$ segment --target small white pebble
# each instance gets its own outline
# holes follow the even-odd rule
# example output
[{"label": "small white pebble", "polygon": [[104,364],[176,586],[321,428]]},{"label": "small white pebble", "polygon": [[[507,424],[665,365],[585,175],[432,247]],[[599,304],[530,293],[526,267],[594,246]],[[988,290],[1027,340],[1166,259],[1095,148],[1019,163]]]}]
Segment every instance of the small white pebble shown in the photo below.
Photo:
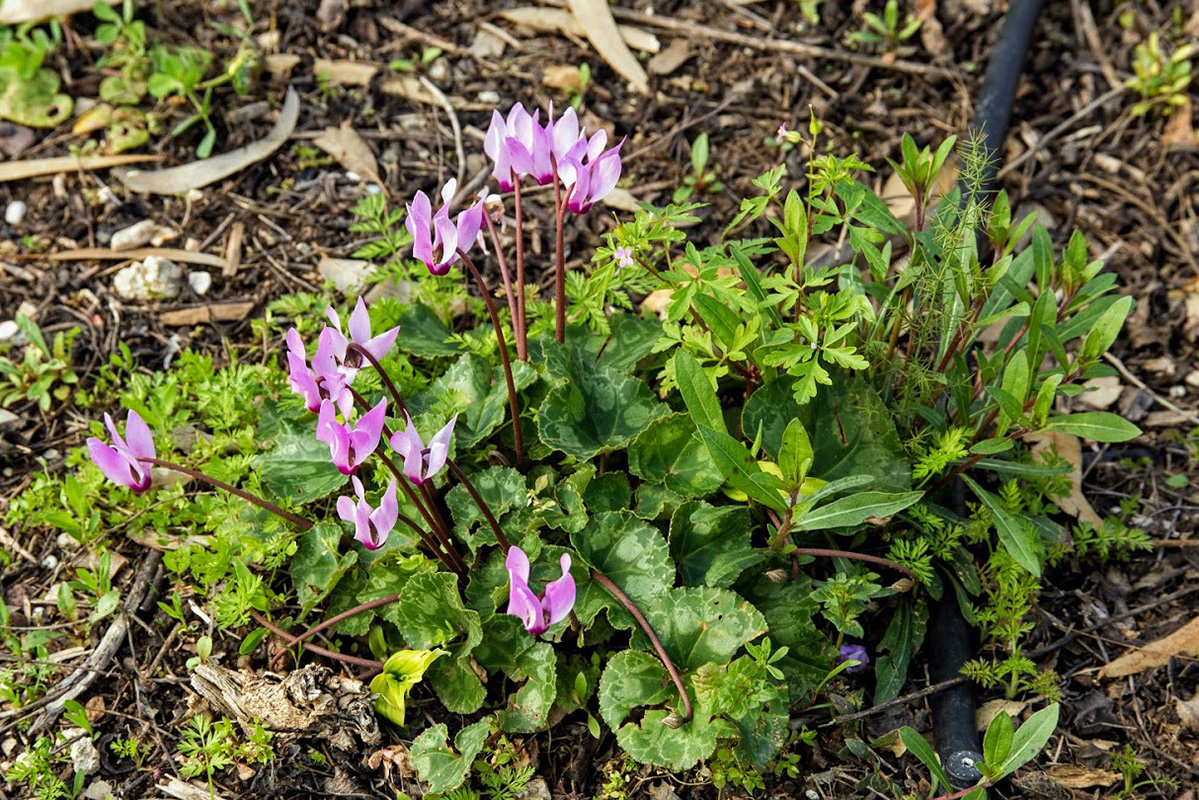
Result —
[{"label": "small white pebble", "polygon": [[7,205],[5,213],[5,222],[10,225],[15,226],[21,224],[25,218],[28,210],[27,204],[19,200],[14,200]]},{"label": "small white pebble", "polygon": [[15,338],[19,332],[19,327],[14,320],[5,320],[0,323],[0,342],[4,342]]},{"label": "small white pebble", "polygon": [[206,295],[212,284],[212,276],[207,272],[202,270],[198,270],[187,273],[187,279],[188,283],[193,291],[198,295]]},{"label": "small white pebble", "polygon": [[808,800],[819,800],[820,796],[816,791],[812,789],[805,790],[805,795]]},{"label": "small white pebble", "polygon": [[480,103],[491,105],[497,105],[501,102],[501,97],[499,93],[493,90],[485,90],[478,93],[478,99]]},{"label": "small white pebble", "polygon": [[381,187],[377,184],[373,183],[368,183],[365,188],[367,195],[379,195],[382,191]]},{"label": "small white pebble", "polygon": [[347,170],[345,174],[346,179],[353,181],[358,181],[362,179],[356,172]]},{"label": "small white pebble", "polygon": [[45,557],[41,562],[41,566],[47,569],[55,569],[58,564],[58,559],[55,555],[51,554]]}]

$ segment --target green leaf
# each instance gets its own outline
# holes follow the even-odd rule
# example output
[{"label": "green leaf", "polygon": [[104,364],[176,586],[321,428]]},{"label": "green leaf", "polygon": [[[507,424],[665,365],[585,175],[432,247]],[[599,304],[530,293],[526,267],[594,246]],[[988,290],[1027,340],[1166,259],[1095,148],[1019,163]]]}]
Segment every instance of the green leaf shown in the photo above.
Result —
[{"label": "green leaf", "polygon": [[613,731],[618,730],[622,721],[638,706],[661,704],[674,694],[674,689],[660,660],[652,654],[634,650],[624,650],[609,659],[601,678],[598,694],[600,715]]},{"label": "green leaf", "polygon": [[762,472],[761,467],[745,445],[724,431],[701,424],[698,428],[699,435],[717,467],[732,487],[742,492],[748,497],[781,513],[786,513],[786,501],[781,493],[782,483],[777,477]]},{"label": "green leaf", "polygon": [[624,447],[654,420],[667,412],[666,407],[655,400],[652,392],[644,382],[610,369],[598,369],[579,360],[561,346],[553,345],[546,348],[547,370],[557,383],[546,396],[539,409],[538,424],[542,441],[549,446],[581,460],[587,460],[599,454]]},{"label": "green leaf", "polygon": [[793,419],[785,429],[779,451],[778,462],[789,488],[798,487],[802,484],[812,464],[813,458],[813,451],[808,433],[798,419]]},{"label": "green leaf", "polygon": [[395,622],[406,642],[414,649],[428,649],[443,646],[460,637],[466,637],[468,652],[483,638],[478,612],[464,608],[455,575],[442,572],[418,574],[406,581],[395,604],[397,611]]},{"label": "green leaf", "polygon": [[992,720],[985,732],[983,743],[983,754],[985,764],[993,770],[1003,764],[1010,753],[1013,743],[1014,729],[1011,717],[1006,712],[1001,710]]},{"label": "green leaf", "polygon": [[319,522],[299,538],[297,550],[290,563],[289,570],[301,607],[300,617],[304,617],[335,588],[347,571],[357,563],[357,552],[352,549],[339,556],[339,544],[342,534],[341,526],[332,522]]},{"label": "green leaf", "polygon": [[1001,775],[1009,775],[1036,756],[1045,747],[1057,726],[1060,709],[1059,703],[1053,704],[1035,713],[1015,731],[1010,754],[1000,768]]},{"label": "green leaf", "polygon": [[736,341],[736,334],[740,321],[735,312],[724,303],[707,294],[699,293],[693,298],[692,303],[700,317],[712,332],[717,344],[723,347],[727,347]]},{"label": "green leaf", "polygon": [[715,389],[698,361],[685,351],[679,350],[673,358],[675,379],[691,417],[698,427],[705,425],[715,430],[727,433],[727,431]]},{"label": "green leaf", "polygon": [[557,661],[553,646],[549,642],[539,641],[523,651],[516,660],[517,669],[507,675],[514,681],[525,680],[524,685],[509,697],[508,707],[497,714],[500,729],[513,733],[533,733],[545,728],[557,693],[556,671]]},{"label": "green leaf", "polygon": [[[766,621],[762,614],[747,601],[730,590],[702,587],[673,588],[653,603],[640,606],[644,614],[676,666],[681,670],[693,670],[707,663],[725,664],[748,642],[767,631]],[[634,632],[635,640],[642,640],[646,648],[650,646],[641,633]]]},{"label": "green leaf", "polygon": [[715,492],[724,482],[724,477],[714,463],[705,445],[695,437],[696,427],[687,414],[677,413],[656,419],[630,444],[628,450],[629,472],[650,483],[665,483],[665,488],[684,498],[699,497]]},{"label": "green leaf", "polygon": [[1063,416],[1051,417],[1046,421],[1045,429],[1065,432],[1098,442],[1110,443],[1127,441],[1141,435],[1141,431],[1137,426],[1117,415],[1109,412],[1085,412]]},{"label": "green leaf", "polygon": [[[600,571],[628,596],[642,610],[657,601],[674,583],[675,570],[666,542],[659,531],[626,511],[600,513],[593,516],[583,530],[570,537],[583,565]],[[587,576],[581,577],[577,568],[572,570],[578,589],[575,611],[584,625],[589,625],[601,609],[607,609],[609,619],[614,626],[627,629],[635,624],[631,616],[607,590]]]},{"label": "green leaf", "polygon": [[481,751],[489,734],[490,720],[483,719],[463,729],[455,736],[454,743],[457,752],[447,746],[448,731],[445,724],[439,723],[427,729],[413,741],[410,751],[412,762],[420,779],[427,784],[430,792],[449,792],[462,785],[476,757]]},{"label": "green leaf", "polygon": [[886,518],[912,505],[923,497],[923,491],[896,493],[870,491],[850,495],[808,512],[795,522],[793,529],[799,531],[818,530],[832,528],[855,527],[861,524],[868,518]]},{"label": "green leaf", "polygon": [[[414,415],[427,408],[450,406],[444,413],[457,409],[459,415],[455,430],[455,444],[459,452],[464,452],[492,434],[509,419],[509,401],[505,376],[501,366],[493,366],[483,357],[473,353],[468,353],[461,356],[446,373],[436,380],[429,389],[419,395],[411,410]],[[538,380],[536,370],[524,361],[514,361],[512,365],[514,385],[518,393]]]},{"label": "green leaf", "polygon": [[811,693],[832,667],[837,655],[830,640],[815,625],[813,618],[819,611],[819,604],[812,596],[811,580],[806,575],[779,585],[750,572],[746,577],[736,586],[738,593],[763,614],[770,631],[772,643],[776,648],[788,647],[787,655],[772,664],[783,671],[785,688],[791,702],[796,703],[811,699]]},{"label": "green leaf", "polygon": [[303,433],[288,431],[279,435],[272,450],[259,457],[260,475],[266,487],[277,497],[286,498],[298,503],[305,503],[326,497],[345,486],[347,479],[332,463],[328,445],[315,440],[311,431]]},{"label": "green leaf", "polygon": [[900,730],[900,737],[908,751],[925,765],[930,771],[935,781],[930,792],[935,793],[937,786],[937,782],[948,788],[952,786],[936,754],[922,735],[911,727],[903,726]]},{"label": "green leaf", "polygon": [[878,647],[879,654],[875,661],[876,686],[873,701],[877,705],[897,697],[906,680],[912,655],[918,648],[924,636],[926,611],[922,608],[914,611],[910,602],[901,602],[897,607],[890,623]]},{"label": "green leaf", "polygon": [[441,321],[433,310],[422,304],[409,304],[402,307],[399,322],[401,334],[396,341],[396,346],[402,350],[423,358],[460,355],[463,345],[452,341],[452,333]]},{"label": "green leaf", "polygon": [[447,711],[459,714],[473,714],[483,706],[486,698],[486,688],[479,677],[466,659],[444,659],[434,664],[430,670],[429,683]]},{"label": "green leaf", "polygon": [[669,538],[670,552],[678,567],[682,583],[691,586],[730,587],[742,571],[760,562],[764,556],[752,547],[750,539],[751,523],[746,507],[732,506],[713,507],[700,501],[690,501],[677,508],[671,520]]},{"label": "green leaf", "polygon": [[632,499],[632,492],[627,475],[622,472],[609,472],[597,476],[588,483],[584,492],[584,499],[586,507],[593,513],[602,513],[608,511],[628,510]]},{"label": "green leaf", "polygon": [[[480,495],[497,520],[503,520],[503,515],[515,508],[527,504],[526,479],[520,472],[511,468],[493,466],[485,470],[468,475]],[[445,494],[445,501],[451,512],[454,524],[454,533],[465,541],[473,552],[484,544],[496,544],[495,537],[483,514],[463,484],[458,483]]]},{"label": "green leaf", "polygon": [[992,514],[1000,542],[1016,562],[1023,566],[1032,574],[1038,578],[1041,574],[1041,567],[1038,544],[1038,533],[1032,526],[1008,512],[1000,499],[980,486],[970,476],[962,475],[962,479]]}]

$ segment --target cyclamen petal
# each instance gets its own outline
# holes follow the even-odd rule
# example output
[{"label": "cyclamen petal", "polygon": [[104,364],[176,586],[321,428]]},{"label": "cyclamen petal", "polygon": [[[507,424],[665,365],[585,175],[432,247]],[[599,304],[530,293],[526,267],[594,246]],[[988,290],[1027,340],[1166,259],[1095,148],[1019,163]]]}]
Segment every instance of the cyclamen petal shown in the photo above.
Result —
[{"label": "cyclamen petal", "polygon": [[322,400],[317,423],[316,439],[330,446],[331,459],[340,472],[347,475],[353,474],[377,446],[385,420],[386,402],[385,397],[373,408],[361,417],[353,428],[337,422],[333,402],[328,399]]},{"label": "cyclamen petal", "polygon": [[543,604],[547,618],[547,625],[551,626],[568,616],[575,602],[576,596],[576,587],[574,579],[570,573],[571,561],[569,554],[562,554],[560,561],[563,576],[546,585],[545,598]]},{"label": "cyclamen petal", "polygon": [[550,627],[568,616],[576,600],[576,585],[570,573],[571,560],[569,554],[563,554],[560,560],[563,575],[558,579],[549,583],[541,597],[534,594],[527,584],[530,566],[527,556],[519,547],[514,546],[509,549],[505,564],[510,580],[510,591],[509,604],[506,613],[520,618],[528,633],[535,636],[543,633]]},{"label": "cyclamen petal", "polygon": [[110,446],[96,437],[90,437],[86,442],[92,460],[107,478],[140,494],[150,488],[151,470],[139,458],[156,458],[156,452],[151,432],[142,418],[134,411],[130,410],[127,415],[126,432],[127,441],[121,437],[111,416],[106,413],[103,419],[114,443]]}]

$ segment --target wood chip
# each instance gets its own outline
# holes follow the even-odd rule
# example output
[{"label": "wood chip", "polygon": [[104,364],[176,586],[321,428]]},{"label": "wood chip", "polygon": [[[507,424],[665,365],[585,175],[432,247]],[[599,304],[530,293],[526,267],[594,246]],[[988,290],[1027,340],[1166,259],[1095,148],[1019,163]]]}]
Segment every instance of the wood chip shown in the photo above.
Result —
[{"label": "wood chip", "polygon": [[545,67],[542,77],[542,84],[547,87],[565,92],[578,92],[580,88],[580,80],[579,69],[576,65],[560,64]]},{"label": "wood chip", "polygon": [[280,115],[273,128],[264,138],[226,153],[180,166],[151,172],[130,169],[123,177],[126,187],[132,191],[159,194],[180,194],[206,186],[242,171],[252,165],[267,158],[282,146],[294,131],[298,120],[300,104],[299,97],[294,88],[289,86]]},{"label": "wood chip", "polygon": [[255,304],[253,301],[243,301],[207,305],[164,312],[160,316],[161,323],[168,326],[188,326],[213,322],[232,322],[244,320],[252,310]]},{"label": "wood chip", "polygon": [[346,122],[340,127],[327,127],[312,143],[329,154],[348,170],[382,187],[382,181],[379,176],[376,157],[371,149],[356,130]]},{"label": "wood chip", "polygon": [[379,89],[385,94],[403,97],[410,101],[440,106],[439,100],[413,76],[400,74],[389,74],[380,80]]},{"label": "wood chip", "polygon": [[1058,764],[1049,766],[1046,770],[1047,775],[1062,786],[1068,789],[1083,789],[1109,786],[1121,778],[1121,774],[1110,770],[1098,769],[1069,765]]},{"label": "wood chip", "polygon": [[318,58],[314,60],[313,75],[328,80],[330,84],[350,86],[368,86],[380,69],[380,65],[368,62],[363,62],[348,60],[333,60]]},{"label": "wood chip", "polygon": [[235,275],[239,269],[242,258],[243,245],[246,227],[243,222],[238,221],[232,225],[226,246],[224,263],[222,267],[222,275],[227,278]]},{"label": "wood chip", "polygon": [[0,182],[18,180],[47,175],[78,171],[84,172],[94,170],[161,160],[159,156],[128,154],[122,155],[78,156],[66,156],[34,159],[0,163]]},{"label": "wood chip", "polygon": [[1116,678],[1136,674],[1146,670],[1165,665],[1171,657],[1184,657],[1193,659],[1199,656],[1199,616],[1172,633],[1158,640],[1132,650],[1120,656],[1102,667],[1098,674],[1100,678]]},{"label": "wood chip", "polygon": [[223,267],[225,262],[223,258],[214,255],[175,248],[148,247],[121,251],[115,251],[108,248],[83,248],[47,254],[44,258],[53,261],[104,260],[130,261],[143,260],[149,256],[156,256],[179,262],[211,267]]}]

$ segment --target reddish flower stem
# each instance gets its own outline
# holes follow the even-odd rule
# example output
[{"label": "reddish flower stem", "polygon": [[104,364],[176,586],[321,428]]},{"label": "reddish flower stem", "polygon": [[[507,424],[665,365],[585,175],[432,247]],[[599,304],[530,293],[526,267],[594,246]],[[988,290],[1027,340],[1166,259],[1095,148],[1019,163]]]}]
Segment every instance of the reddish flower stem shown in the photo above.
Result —
[{"label": "reddish flower stem", "polygon": [[514,192],[516,254],[516,278],[517,306],[519,318],[514,327],[514,332],[517,338],[517,346],[518,358],[526,361],[528,356],[527,335],[527,316],[525,286],[523,216],[521,193],[521,179],[513,170],[512,177]]},{"label": "reddish flower stem", "polygon": [[506,342],[492,295],[482,276],[467,254],[459,249],[458,254],[471,273],[482,295],[496,333],[502,365],[507,387],[510,409],[513,420],[514,445],[516,451],[518,467],[523,470],[526,462],[518,402],[511,364]]},{"label": "reddish flower stem", "polygon": [[[366,659],[346,654],[337,653],[316,645],[304,644],[305,648],[319,655],[349,664],[378,670],[382,670],[384,663],[373,659]],[[285,641],[291,639],[290,635],[272,623],[256,610],[251,610],[251,616],[257,623],[266,628]]]},{"label": "reddish flower stem", "polygon": [[193,469],[153,457],[139,457],[138,461],[179,472],[233,494],[298,526],[305,530],[312,528],[313,523],[266,500],[243,490]]},{"label": "reddish flower stem", "polygon": [[398,391],[389,376],[372,354],[358,344],[352,342],[347,345],[347,352],[353,352],[359,354],[371,364],[387,388],[397,408],[406,416],[408,414],[406,406]]},{"label": "reddish flower stem", "polygon": [[468,477],[453,460],[447,458],[447,465],[467,490],[485,518],[492,530],[498,543],[503,549],[506,554],[511,545],[489,507]]},{"label": "reddish flower stem", "polygon": [[590,571],[592,579],[604,586],[632,615],[648,638],[680,694],[684,707],[684,713],[677,725],[671,723],[670,727],[677,727],[690,721],[693,715],[691,702],[678,671],[669,657],[653,629],[631,599],[604,574],[593,567]]},{"label": "reddish flower stem", "polygon": [[504,285],[513,328],[518,360],[527,361],[527,350],[524,344],[524,338],[521,334],[520,327],[520,316],[508,266],[498,234],[489,214],[484,215],[496,255],[498,265]]},{"label": "reddish flower stem", "polygon": [[[344,620],[363,612],[397,601],[399,597],[399,593],[363,603],[355,607],[329,618],[299,635],[291,637],[284,643],[284,648],[290,648],[298,644],[320,632]],[[277,668],[278,664],[288,652],[284,650],[274,656],[269,665],[269,669],[273,670]]]},{"label": "reddish flower stem", "polygon": [[565,335],[566,310],[564,245],[564,221],[566,208],[562,196],[561,184],[558,178],[556,161],[551,156],[551,162],[553,166],[553,177],[556,227],[555,248],[555,327],[556,341],[560,344],[564,343]]},{"label": "reddish flower stem", "polygon": [[844,558],[883,565],[902,573],[916,583],[920,582],[919,577],[909,569],[891,560],[881,557],[848,551],[832,549],[816,548],[796,548],[791,552],[796,555],[806,555],[820,557]]}]

